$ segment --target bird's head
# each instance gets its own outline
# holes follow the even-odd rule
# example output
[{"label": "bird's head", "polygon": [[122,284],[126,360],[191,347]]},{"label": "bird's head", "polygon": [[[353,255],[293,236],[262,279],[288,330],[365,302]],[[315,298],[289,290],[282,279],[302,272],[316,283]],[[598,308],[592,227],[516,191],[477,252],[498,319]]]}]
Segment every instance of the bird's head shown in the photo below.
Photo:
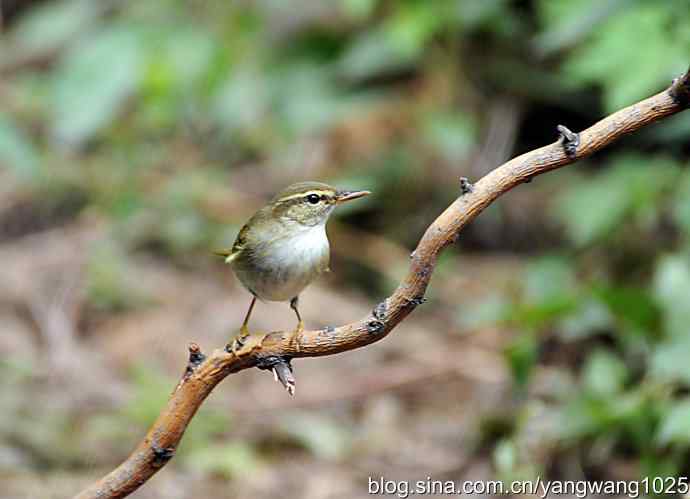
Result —
[{"label": "bird's head", "polygon": [[333,210],[338,205],[367,195],[371,192],[363,190],[359,191],[337,189],[327,184],[316,182],[300,182],[289,186],[275,196],[271,203],[274,216],[307,226],[314,226],[325,224]]}]

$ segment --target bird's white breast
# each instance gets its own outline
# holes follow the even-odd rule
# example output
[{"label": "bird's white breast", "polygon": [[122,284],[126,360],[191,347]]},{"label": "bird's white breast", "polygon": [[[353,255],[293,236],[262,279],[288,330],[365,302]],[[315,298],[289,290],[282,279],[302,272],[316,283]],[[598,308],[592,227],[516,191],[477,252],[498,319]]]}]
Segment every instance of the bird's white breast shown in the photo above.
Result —
[{"label": "bird's white breast", "polygon": [[329,244],[324,225],[318,225],[318,226],[306,228],[295,232],[294,234],[275,243],[275,246],[267,255],[273,265],[277,267],[290,267],[296,269],[304,269],[308,272],[324,258],[324,254],[328,254],[329,250]]},{"label": "bird's white breast", "polygon": [[[242,281],[251,285],[246,284],[260,299],[272,301],[287,301],[296,296],[321,273],[328,269],[329,257],[329,244],[324,224],[311,227],[299,226],[293,227],[290,236],[275,240],[261,250],[261,268],[253,270],[251,276],[245,275]],[[245,273],[239,269],[239,275]]]}]

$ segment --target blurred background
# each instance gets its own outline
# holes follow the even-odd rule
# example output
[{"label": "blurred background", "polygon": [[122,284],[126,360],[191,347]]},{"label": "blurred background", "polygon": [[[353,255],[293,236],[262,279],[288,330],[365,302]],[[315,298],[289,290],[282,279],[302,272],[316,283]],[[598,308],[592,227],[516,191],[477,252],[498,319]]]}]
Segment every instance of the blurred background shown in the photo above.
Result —
[{"label": "blurred background", "polygon": [[[409,254],[429,223],[458,196],[460,176],[475,180],[512,156],[555,140],[557,123],[579,131],[609,113],[663,89],[690,64],[690,12],[686,1],[580,0],[424,0],[256,1],[1,0],[0,87],[0,474],[1,498],[65,498],[108,472],[128,454],[157,415],[186,365],[186,343],[197,340],[205,351],[222,346],[240,324],[250,298],[211,250],[231,245],[241,224],[276,191],[297,180],[323,180],[344,188],[367,188],[375,194],[342,210],[329,225],[333,272],[303,293],[300,307],[309,327],[339,325],[366,315],[404,276]],[[690,170],[690,112],[635,133],[590,159],[516,188],[486,210],[441,257],[425,303],[380,344],[332,357],[295,362],[298,395],[290,399],[269,373],[252,370],[231,376],[217,388],[192,423],[174,460],[132,497],[182,499],[192,495],[237,498],[349,498],[366,496],[367,477],[394,479],[634,479],[690,473]],[[286,304],[259,304],[252,321],[253,329],[292,327],[295,319]]]}]

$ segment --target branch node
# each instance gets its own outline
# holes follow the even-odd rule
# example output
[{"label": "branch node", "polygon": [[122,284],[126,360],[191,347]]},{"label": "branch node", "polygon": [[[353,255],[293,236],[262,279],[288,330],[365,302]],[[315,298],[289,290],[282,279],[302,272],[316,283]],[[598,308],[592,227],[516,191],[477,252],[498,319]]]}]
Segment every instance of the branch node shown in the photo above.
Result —
[{"label": "branch node", "polygon": [[187,373],[190,373],[204,361],[206,357],[201,351],[200,346],[194,342],[190,342],[188,347],[189,353],[189,357],[187,369]]},{"label": "branch node", "polygon": [[566,156],[572,159],[576,157],[577,149],[580,143],[580,137],[578,133],[573,132],[563,125],[557,125],[557,130],[560,136],[559,139],[561,142]]},{"label": "branch node", "polygon": [[198,344],[194,342],[190,342],[188,346],[189,356],[188,363],[180,380],[175,390],[178,390],[191,376],[194,372],[197,367],[207,358],[202,352]]},{"label": "branch node", "polygon": [[688,71],[682,75],[674,79],[670,88],[669,89],[669,93],[676,103],[685,107],[690,107],[690,68]]},{"label": "branch node", "polygon": [[170,447],[164,448],[157,445],[154,442],[151,446],[152,451],[154,455],[154,459],[152,465],[157,468],[163,467],[175,454],[175,447]]},{"label": "branch node", "polygon": [[426,302],[427,300],[425,297],[421,296],[417,296],[410,299],[407,299],[407,303],[412,306],[415,307],[422,304]]},{"label": "branch node", "polygon": [[426,278],[431,274],[431,270],[429,266],[430,265],[423,265],[421,269],[417,271],[417,275],[422,278]]},{"label": "branch node", "polygon": [[240,338],[239,336],[233,339],[231,343],[226,344],[225,348],[225,352],[234,354],[237,358],[247,356],[257,349],[261,349],[263,341],[266,336],[266,333],[251,333],[253,334]]},{"label": "branch node", "polygon": [[387,300],[385,300],[381,302],[373,309],[372,314],[375,319],[382,321],[385,319],[388,307],[387,302]]},{"label": "branch node", "polygon": [[385,329],[385,326],[383,322],[379,320],[373,320],[371,321],[370,321],[366,324],[367,332],[371,334],[378,334],[382,333]]},{"label": "branch node", "polygon": [[467,177],[461,177],[460,179],[460,183],[461,195],[466,195],[464,194],[472,193],[474,190],[474,186],[469,180]]},{"label": "branch node", "polygon": [[290,395],[294,396],[296,385],[296,380],[294,376],[290,357],[270,356],[258,360],[256,367],[262,370],[272,370],[275,380],[281,383]]}]

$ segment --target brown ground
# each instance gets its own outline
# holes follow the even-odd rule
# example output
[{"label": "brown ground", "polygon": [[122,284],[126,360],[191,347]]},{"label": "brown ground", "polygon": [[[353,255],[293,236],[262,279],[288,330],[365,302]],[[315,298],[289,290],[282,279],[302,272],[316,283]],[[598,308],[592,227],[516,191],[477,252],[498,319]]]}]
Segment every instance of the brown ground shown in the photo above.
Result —
[{"label": "brown ground", "polygon": [[[475,479],[491,477],[491,457],[483,454],[478,430],[479,416],[497,411],[508,400],[508,377],[500,352],[507,335],[499,331],[459,331],[455,303],[465,303],[499,285],[508,286],[518,267],[513,259],[455,258],[433,281],[430,301],[380,344],[339,356],[295,362],[298,385],[296,397],[290,399],[268,373],[253,370],[234,375],[221,384],[196,418],[201,429],[191,429],[177,458],[132,497],[146,498],[227,497],[293,497],[297,498],[364,497],[369,476],[396,479]],[[65,226],[10,239],[0,246],[0,279],[1,353],[26,372],[5,388],[3,411],[8,419],[0,427],[1,498],[65,498],[112,468],[135,444],[184,365],[187,342],[196,341],[206,350],[221,346],[244,313],[249,297],[234,281],[229,270],[211,260],[205,268],[191,270],[143,255],[131,257],[124,281],[128,293],[144,304],[115,313],[95,310],[84,303],[84,272],[91,246],[105,240],[99,222],[86,217]],[[302,295],[302,313],[311,326],[345,323],[366,313],[374,301],[357,292],[334,289],[332,276],[311,287]],[[287,305],[259,304],[252,326],[255,330],[283,327],[294,319]],[[166,374],[159,386],[147,387],[147,378],[159,378]],[[144,417],[135,415],[141,406],[148,406]],[[209,458],[208,448],[221,449]],[[144,374],[132,377],[133,368]],[[218,414],[221,422],[211,423]]]}]

